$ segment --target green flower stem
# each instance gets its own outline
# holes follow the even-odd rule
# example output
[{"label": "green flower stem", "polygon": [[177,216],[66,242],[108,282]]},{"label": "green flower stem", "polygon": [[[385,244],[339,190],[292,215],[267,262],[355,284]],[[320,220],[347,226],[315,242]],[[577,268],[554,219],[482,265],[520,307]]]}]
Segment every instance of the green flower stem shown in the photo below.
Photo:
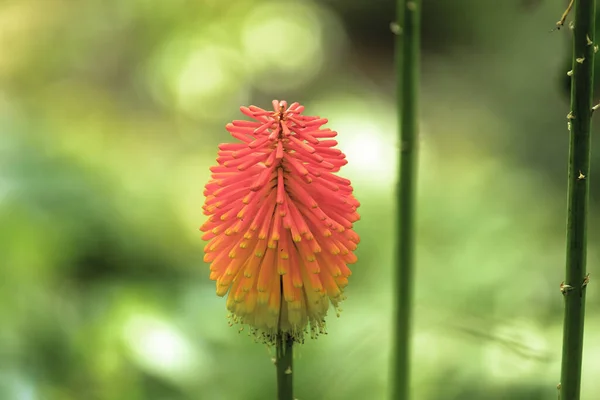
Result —
[{"label": "green flower stem", "polygon": [[293,344],[294,342],[291,336],[282,332],[278,332],[276,340],[276,359],[277,381],[277,400],[294,400],[293,395]]},{"label": "green flower stem", "polygon": [[396,234],[396,257],[395,296],[397,300],[395,307],[395,331],[393,348],[392,385],[392,399],[405,400],[410,396],[410,361],[413,287],[415,235],[414,231],[415,209],[415,197],[417,178],[417,146],[418,118],[417,111],[419,80],[420,32],[421,0],[397,0],[397,20],[400,25],[396,42],[397,94],[397,107],[400,141],[399,178],[397,191]]},{"label": "green flower stem", "polygon": [[573,58],[571,96],[571,110],[568,116],[570,129],[570,145],[568,186],[566,281],[562,287],[565,303],[561,380],[560,384],[561,400],[580,400],[585,304],[585,296],[587,284],[586,270],[587,224],[590,154],[590,133],[591,127],[595,42],[594,44],[595,24],[595,0],[576,0],[574,7]]}]

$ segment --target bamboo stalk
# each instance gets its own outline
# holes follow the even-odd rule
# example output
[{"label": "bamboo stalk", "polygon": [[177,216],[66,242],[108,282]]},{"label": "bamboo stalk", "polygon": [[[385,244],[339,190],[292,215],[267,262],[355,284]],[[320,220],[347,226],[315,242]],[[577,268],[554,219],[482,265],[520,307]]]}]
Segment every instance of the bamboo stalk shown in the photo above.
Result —
[{"label": "bamboo stalk", "polygon": [[397,0],[397,20],[400,25],[396,42],[397,94],[397,111],[400,141],[399,178],[397,190],[396,236],[396,261],[395,292],[397,301],[395,305],[395,331],[393,348],[392,387],[392,399],[407,400],[410,395],[410,361],[413,287],[415,235],[414,231],[415,209],[415,197],[417,177],[417,147],[418,119],[417,111],[419,80],[420,34],[420,22],[421,0]]},{"label": "bamboo stalk", "polygon": [[588,196],[590,161],[590,139],[592,108],[594,61],[595,45],[594,41],[595,27],[595,0],[574,0],[573,57],[570,113],[568,117],[570,136],[568,187],[566,279],[561,286],[565,304],[562,358],[560,390],[561,400],[580,400],[585,304],[585,297],[588,278],[586,272]]}]

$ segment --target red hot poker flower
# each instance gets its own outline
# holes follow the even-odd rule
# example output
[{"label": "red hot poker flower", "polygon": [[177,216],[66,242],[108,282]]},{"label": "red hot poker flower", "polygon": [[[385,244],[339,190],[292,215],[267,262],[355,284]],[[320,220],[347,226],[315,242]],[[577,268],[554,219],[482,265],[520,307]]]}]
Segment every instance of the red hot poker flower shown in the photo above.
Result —
[{"label": "red hot poker flower", "polygon": [[350,181],[334,174],[347,162],[343,153],[334,147],[336,132],[321,127],[328,121],[319,117],[302,115],[304,107],[296,103],[287,106],[287,102],[273,100],[274,111],[267,111],[255,106],[241,107],[241,112],[255,121],[234,121],[225,127],[239,142],[219,145],[218,165],[211,168],[212,176],[205,188],[204,214],[210,216],[200,229],[204,232],[203,239],[209,241],[205,248],[205,262],[210,262],[210,278],[216,280],[217,294],[223,296],[228,293],[227,307],[232,314],[233,321],[248,324],[268,342],[279,332],[286,332],[300,342],[309,323],[313,337],[324,331],[324,321],[330,302],[337,308],[351,272],[347,265],[356,262],[355,251],[360,238],[353,230],[353,223],[360,219],[357,210],[359,203],[353,196]]}]

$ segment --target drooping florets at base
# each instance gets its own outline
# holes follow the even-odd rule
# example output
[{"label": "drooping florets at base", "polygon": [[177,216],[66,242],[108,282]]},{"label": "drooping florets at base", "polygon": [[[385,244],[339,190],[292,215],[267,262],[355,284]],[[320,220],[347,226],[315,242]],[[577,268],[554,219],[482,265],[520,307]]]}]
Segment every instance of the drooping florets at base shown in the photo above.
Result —
[{"label": "drooping florets at base", "polygon": [[[277,338],[277,335],[282,333],[289,336],[293,341],[295,343],[303,345],[307,336],[311,339],[315,339],[322,335],[328,335],[325,319],[319,321],[311,321],[301,330],[295,330],[287,332],[279,332],[276,330],[266,331],[250,326],[248,330],[248,335],[254,338],[255,342],[267,345],[268,346],[275,346]],[[240,333],[244,331],[246,326],[247,326],[242,319],[230,313],[227,318],[231,327],[235,325],[242,325],[239,329]]]}]

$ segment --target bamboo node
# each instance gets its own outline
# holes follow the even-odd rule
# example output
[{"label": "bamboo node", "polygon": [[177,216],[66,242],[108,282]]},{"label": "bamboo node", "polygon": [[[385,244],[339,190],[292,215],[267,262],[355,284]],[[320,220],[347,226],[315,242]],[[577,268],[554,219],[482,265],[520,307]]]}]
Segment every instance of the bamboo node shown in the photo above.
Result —
[{"label": "bamboo node", "polygon": [[560,290],[563,295],[567,295],[569,291],[573,290],[575,288],[572,286],[564,283],[564,280],[560,285]]},{"label": "bamboo node", "polygon": [[583,281],[582,285],[582,289],[584,289],[588,284],[590,280],[590,275],[591,274],[587,273]]}]

